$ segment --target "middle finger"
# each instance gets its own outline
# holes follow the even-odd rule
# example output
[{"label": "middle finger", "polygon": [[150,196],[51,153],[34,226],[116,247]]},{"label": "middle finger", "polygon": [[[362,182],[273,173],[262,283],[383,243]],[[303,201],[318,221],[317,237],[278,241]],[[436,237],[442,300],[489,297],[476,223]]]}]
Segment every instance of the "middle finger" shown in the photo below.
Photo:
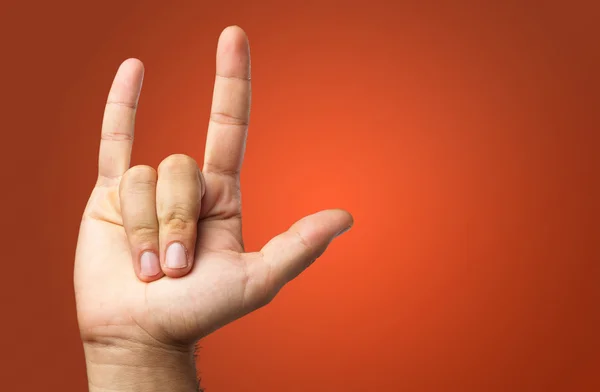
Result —
[{"label": "middle finger", "polygon": [[201,200],[204,191],[200,172],[194,159],[185,155],[177,154],[170,156],[161,162],[158,168],[158,177],[156,195],[156,204],[159,227],[159,239],[162,271],[169,277],[180,277],[188,273],[192,267],[194,256],[194,252],[197,235],[197,226],[201,205]]}]

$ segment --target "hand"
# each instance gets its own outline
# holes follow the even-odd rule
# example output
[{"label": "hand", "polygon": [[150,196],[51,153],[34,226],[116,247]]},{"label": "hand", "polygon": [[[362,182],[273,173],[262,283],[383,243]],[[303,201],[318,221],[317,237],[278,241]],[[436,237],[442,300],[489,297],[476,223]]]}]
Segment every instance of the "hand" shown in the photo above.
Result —
[{"label": "hand", "polygon": [[325,210],[299,220],[285,232],[273,238],[260,251],[244,253],[241,224],[240,171],[244,151],[250,107],[250,57],[247,39],[242,29],[231,27],[224,30],[218,42],[215,85],[203,168],[201,172],[192,158],[182,155],[171,155],[159,165],[158,171],[146,166],[129,167],[135,114],[143,77],[143,65],[136,59],[126,60],[118,70],[108,97],[103,123],[99,157],[99,176],[83,215],[77,247],[74,278],[79,326],[87,355],[98,348],[109,347],[147,348],[153,350],[182,352],[193,348],[194,342],[218,328],[268,303],[283,286],[307,267],[324,252],[331,240],[352,225],[352,216],[344,210]]}]

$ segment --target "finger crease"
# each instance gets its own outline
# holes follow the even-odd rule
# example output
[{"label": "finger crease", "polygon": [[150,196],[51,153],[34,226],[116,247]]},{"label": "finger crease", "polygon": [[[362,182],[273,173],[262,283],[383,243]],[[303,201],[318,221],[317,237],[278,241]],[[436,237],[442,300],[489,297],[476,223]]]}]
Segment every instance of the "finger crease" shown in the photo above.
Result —
[{"label": "finger crease", "polygon": [[101,135],[101,140],[116,141],[133,141],[134,137],[133,134],[122,132],[103,132]]},{"label": "finger crease", "polygon": [[218,124],[225,125],[229,125],[248,126],[248,122],[246,119],[225,113],[217,112],[213,112],[210,116],[210,121]]},{"label": "finger crease", "polygon": [[114,105],[126,107],[132,109],[137,109],[137,105],[138,104],[129,102],[121,101],[107,101],[106,105]]},{"label": "finger crease", "polygon": [[299,240],[299,242],[304,248],[310,252],[312,249],[308,244],[305,239],[299,231],[293,231],[293,232]]},{"label": "finger crease", "polygon": [[216,76],[222,78],[232,80],[239,80],[249,82],[251,81],[251,77],[244,77],[232,76],[228,76],[217,74],[216,75]]},{"label": "finger crease", "polygon": [[232,169],[226,169],[217,164],[214,164],[209,162],[205,162],[204,164],[205,168],[204,169],[208,174],[212,174],[230,177],[234,177],[239,176],[240,172],[240,170]]}]

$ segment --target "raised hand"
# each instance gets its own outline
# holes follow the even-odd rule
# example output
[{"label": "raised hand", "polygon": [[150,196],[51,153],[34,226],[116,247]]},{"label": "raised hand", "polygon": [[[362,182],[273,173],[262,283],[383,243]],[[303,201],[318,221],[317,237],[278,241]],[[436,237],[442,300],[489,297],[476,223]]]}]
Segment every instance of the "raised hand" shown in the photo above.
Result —
[{"label": "raised hand", "polygon": [[250,54],[246,36],[240,28],[230,27],[223,31],[218,43],[215,85],[203,167],[201,171],[193,159],[184,155],[173,155],[165,159],[156,170],[147,166],[129,167],[136,108],[143,78],[143,64],[135,59],[126,60],[118,70],[108,97],[103,123],[99,159],[99,175],[82,218],[76,254],[75,285],[79,326],[87,352],[98,347],[150,347],[162,350],[188,349],[199,339],[218,328],[268,303],[283,285],[295,277],[323,253],[332,239],[352,225],[352,216],[344,210],[327,210],[305,217],[271,240],[258,252],[244,253],[241,227],[240,170],[244,153],[250,107]]}]

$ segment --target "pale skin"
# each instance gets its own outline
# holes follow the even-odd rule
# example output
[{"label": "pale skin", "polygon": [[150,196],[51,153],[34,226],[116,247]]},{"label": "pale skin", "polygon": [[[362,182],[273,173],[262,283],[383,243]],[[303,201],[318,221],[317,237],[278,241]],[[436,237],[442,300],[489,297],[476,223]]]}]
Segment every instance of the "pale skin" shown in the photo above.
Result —
[{"label": "pale skin", "polygon": [[156,169],[146,166],[129,167],[133,140],[135,115],[142,84],[144,68],[140,60],[128,59],[119,68],[109,93],[101,131],[98,178],[83,214],[77,246],[74,278],[79,326],[85,351],[90,391],[197,391],[197,383],[193,353],[196,342],[217,329],[269,303],[284,285],[298,275],[323,253],[334,238],[352,226],[354,218],[342,209],[324,210],[300,219],[286,231],[276,236],[256,252],[245,252],[242,237],[240,174],[247,136],[251,100],[250,55],[247,37],[238,26],[225,28],[218,41],[215,85],[202,168],[192,158],[179,154],[168,156]]}]

